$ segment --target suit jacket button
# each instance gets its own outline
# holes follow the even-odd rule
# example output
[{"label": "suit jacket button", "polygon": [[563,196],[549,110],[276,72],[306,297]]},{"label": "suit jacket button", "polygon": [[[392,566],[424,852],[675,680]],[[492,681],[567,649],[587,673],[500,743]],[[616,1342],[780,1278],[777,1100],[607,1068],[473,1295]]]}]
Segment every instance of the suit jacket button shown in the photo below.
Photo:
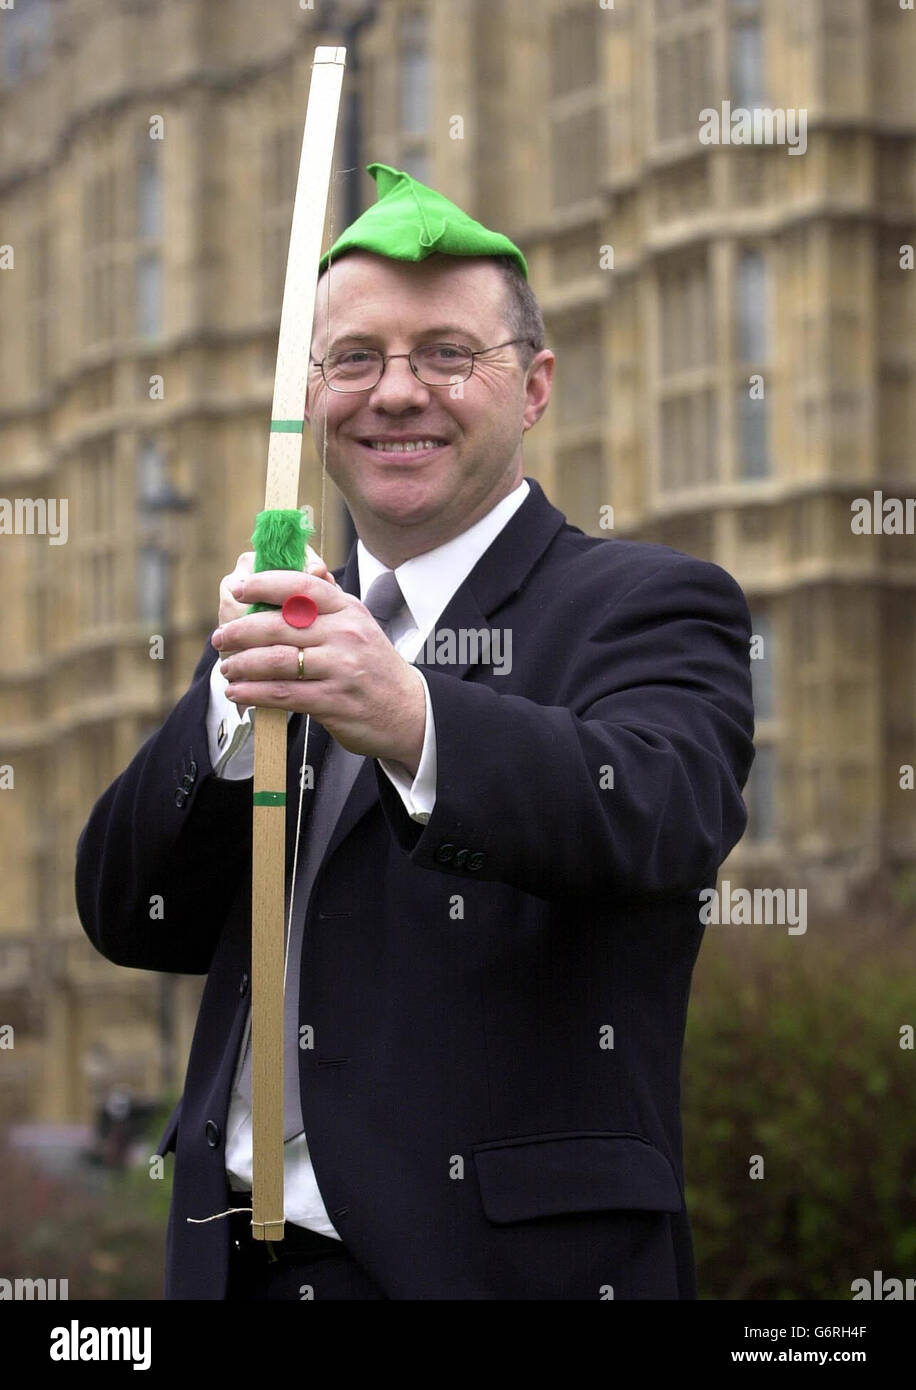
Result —
[{"label": "suit jacket button", "polygon": [[467,861],[467,867],[469,871],[476,871],[481,868],[485,861],[485,855],[478,851],[471,854]]},{"label": "suit jacket button", "polygon": [[450,843],[443,843],[436,851],[434,857],[436,862],[441,863],[446,863],[451,860],[455,852],[455,846]]},{"label": "suit jacket button", "polygon": [[195,780],[190,774],[186,774],[182,780],[182,789],[186,792],[190,792]]},{"label": "suit jacket button", "polygon": [[191,759],[189,766],[188,772],[193,782],[196,778],[198,769],[195,761]]},{"label": "suit jacket button", "polygon": [[249,976],[247,972],[243,972],[240,979],[239,988],[239,992],[242,996],[247,992],[249,984]]},{"label": "suit jacket button", "polygon": [[186,803],[188,792],[179,786],[175,793],[175,805],[180,809],[182,809]]},{"label": "suit jacket button", "polygon": [[457,851],[452,861],[455,867],[463,867],[468,859],[469,851],[465,848],[464,848]]},{"label": "suit jacket button", "polygon": [[217,1123],[212,1120],[207,1120],[205,1128],[205,1132],[208,1145],[212,1148],[216,1148],[219,1144],[220,1140],[220,1129]]}]

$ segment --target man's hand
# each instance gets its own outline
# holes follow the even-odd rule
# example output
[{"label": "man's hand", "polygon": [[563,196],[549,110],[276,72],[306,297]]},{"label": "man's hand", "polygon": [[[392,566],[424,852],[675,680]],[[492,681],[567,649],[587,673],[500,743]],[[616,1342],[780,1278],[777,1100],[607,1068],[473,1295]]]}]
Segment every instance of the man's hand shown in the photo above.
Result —
[{"label": "man's hand", "polygon": [[[426,718],[425,690],[419,673],[399,655],[367,609],[355,596],[342,592],[322,564],[307,575],[291,571],[239,572],[223,581],[233,608],[220,606],[221,625],[210,639],[223,658],[219,667],[230,683],[225,694],[241,707],[249,705],[275,707],[313,715],[349,751],[401,763],[411,776],[416,772],[422,750]],[[288,625],[278,611],[245,615],[248,604],[261,601],[280,607],[288,596],[304,592],[316,602],[319,614],[312,626],[301,630]],[[304,679],[298,680],[298,649],[302,649]]]},{"label": "man's hand", "polygon": [[[219,593],[220,597],[218,619],[220,626],[235,619],[246,615],[248,604],[237,601],[234,595],[236,586],[254,572],[255,551],[248,551],[239,555],[234,571],[221,580]],[[336,581],[323,560],[310,546],[306,547],[306,571],[336,585]],[[239,714],[243,714],[250,701],[238,703]]]}]

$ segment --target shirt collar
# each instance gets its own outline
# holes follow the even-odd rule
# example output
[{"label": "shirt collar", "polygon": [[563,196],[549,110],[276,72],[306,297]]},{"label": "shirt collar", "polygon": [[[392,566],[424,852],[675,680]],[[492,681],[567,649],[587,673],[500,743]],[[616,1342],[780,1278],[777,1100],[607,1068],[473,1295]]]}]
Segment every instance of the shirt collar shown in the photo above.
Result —
[{"label": "shirt collar", "polygon": [[[424,639],[455,593],[493,541],[524,501],[530,490],[527,480],[523,478],[517,487],[467,530],[434,549],[406,561],[394,570],[413,621]],[[361,600],[365,599],[371,585],[388,568],[358,540],[357,553]]]}]

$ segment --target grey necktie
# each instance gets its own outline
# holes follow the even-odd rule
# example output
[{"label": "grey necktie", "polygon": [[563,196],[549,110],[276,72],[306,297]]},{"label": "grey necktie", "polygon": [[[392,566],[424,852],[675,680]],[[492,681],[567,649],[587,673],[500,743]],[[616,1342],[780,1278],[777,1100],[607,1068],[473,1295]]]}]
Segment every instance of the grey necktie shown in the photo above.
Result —
[{"label": "grey necktie", "polygon": [[[316,781],[314,803],[304,844],[300,846],[296,871],[295,908],[288,953],[284,1002],[284,1142],[303,1132],[299,1083],[299,985],[303,928],[312,887],[335,826],[364,760],[363,756],[344,749],[331,736]],[[392,619],[403,609],[404,599],[394,572],[386,571],[372,583],[364,603],[387,635]],[[238,1084],[240,1092],[251,1104],[251,1064],[250,1031],[246,1031],[245,1056]],[[290,874],[287,879],[284,920],[289,920]]]}]

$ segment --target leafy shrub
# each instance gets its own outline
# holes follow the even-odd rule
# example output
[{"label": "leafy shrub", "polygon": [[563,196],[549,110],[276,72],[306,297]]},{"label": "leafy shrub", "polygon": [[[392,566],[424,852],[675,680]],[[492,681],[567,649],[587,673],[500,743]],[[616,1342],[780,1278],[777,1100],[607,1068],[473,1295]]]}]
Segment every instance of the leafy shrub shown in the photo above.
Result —
[{"label": "leafy shrub", "polygon": [[[4,1175],[4,1199],[0,1206],[0,1273],[6,1278],[68,1279],[68,1298],[93,1300],[126,1299],[158,1300],[162,1298],[165,1236],[171,1185],[171,1159],[165,1160],[163,1179],[152,1179],[147,1162],[120,1171],[87,1168],[84,1174],[66,1178],[44,1174],[29,1156],[0,1142],[0,1170]],[[151,1155],[164,1122],[159,1114],[151,1128],[148,1151]]]},{"label": "leafy shrub", "polygon": [[[700,1298],[724,1299],[850,1299],[852,1280],[879,1270],[897,1278],[913,1277],[916,1258],[916,1127],[913,1123],[915,1053],[901,1047],[900,1028],[916,1023],[916,976],[913,969],[913,935],[903,922],[809,922],[807,935],[791,936],[776,926],[707,926],[691,998],[683,1074],[683,1104],[688,1203],[694,1233]],[[751,1156],[763,1156],[765,1177],[750,1178]]]}]

